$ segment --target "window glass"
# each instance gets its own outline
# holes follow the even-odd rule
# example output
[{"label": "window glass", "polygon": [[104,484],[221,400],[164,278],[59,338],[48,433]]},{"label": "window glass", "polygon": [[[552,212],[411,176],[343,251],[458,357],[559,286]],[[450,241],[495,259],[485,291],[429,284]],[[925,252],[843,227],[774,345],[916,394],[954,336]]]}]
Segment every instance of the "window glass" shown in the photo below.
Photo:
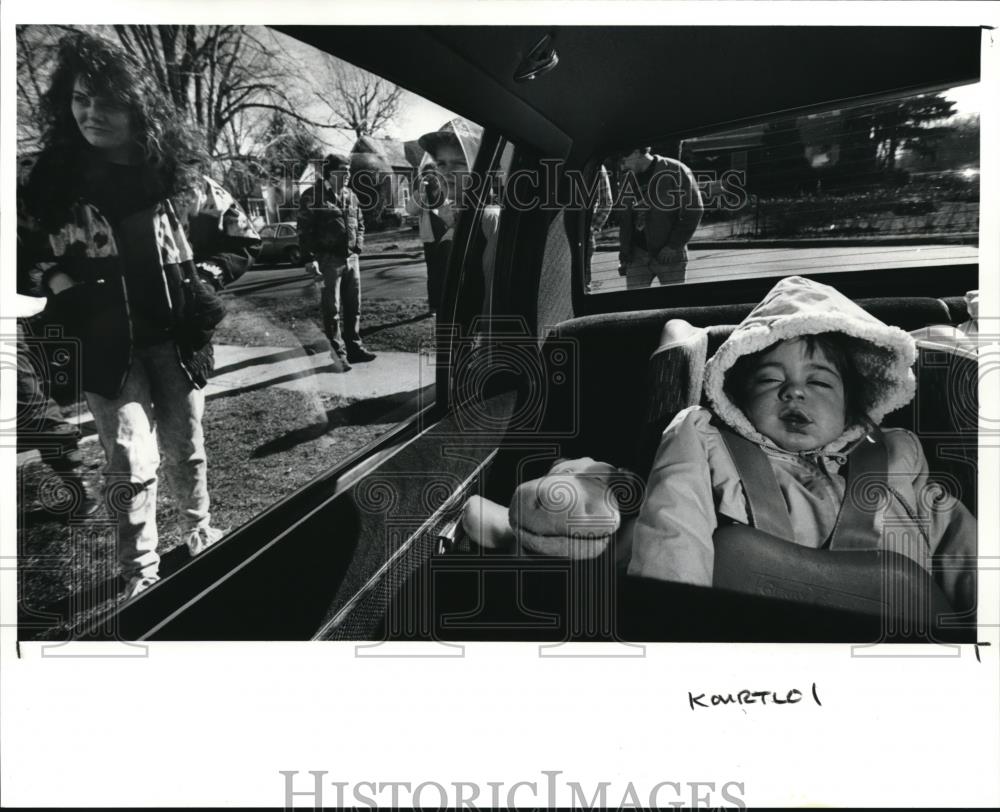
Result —
[{"label": "window glass", "polygon": [[[263,245],[249,270],[229,261],[216,244],[202,244],[193,227],[187,235],[205,278],[225,305],[225,316],[213,330],[214,369],[203,386],[203,428],[211,526],[226,532],[240,527],[279,500],[355,454],[433,402],[435,378],[433,342],[451,244],[463,205],[463,176],[471,170],[481,142],[482,127],[374,75],[268,28],[181,26],[175,42],[209,57],[177,61],[203,66],[156,90],[212,160],[205,168],[229,214],[211,221],[210,231],[238,223],[261,237],[296,238]],[[125,565],[113,542],[123,510],[111,497],[93,401],[85,396],[77,362],[94,367],[95,349],[84,342],[78,354],[60,355],[53,342],[70,329],[49,311],[26,324],[25,347],[40,398],[19,416],[19,507],[22,637],[56,637],[121,600]],[[18,71],[34,80],[18,84],[18,156],[27,167],[45,143],[38,92],[47,89],[57,67],[59,38],[81,31],[70,26],[26,26],[18,29]],[[188,559],[186,518],[192,493],[171,487],[161,465],[154,520],[159,535],[144,541],[161,559],[150,571],[163,577]],[[87,26],[85,31],[139,62],[152,83],[170,72],[149,64],[161,51],[140,46],[157,32],[144,26]],[[208,128],[204,105],[219,94],[233,94],[224,125]],[[488,270],[492,268],[497,216],[493,216],[478,241]],[[51,450],[74,445],[73,479],[64,477]],[[85,514],[73,496],[82,481],[98,500],[97,512]],[[154,439],[150,438],[143,456],[147,481],[156,469]],[[215,55],[231,70],[229,85],[220,87]],[[96,527],[98,542],[81,544],[76,535]],[[112,370],[112,359],[101,359],[96,367]],[[19,263],[30,258],[19,241]],[[173,342],[176,323],[163,326]],[[161,436],[159,458],[167,459]]]},{"label": "window glass", "polygon": [[627,150],[606,159],[614,205],[604,222],[596,202],[587,283],[590,293],[798,273],[897,268],[978,261],[979,176],[979,84],[899,98],[845,106],[814,114],[785,116],[741,127]]}]

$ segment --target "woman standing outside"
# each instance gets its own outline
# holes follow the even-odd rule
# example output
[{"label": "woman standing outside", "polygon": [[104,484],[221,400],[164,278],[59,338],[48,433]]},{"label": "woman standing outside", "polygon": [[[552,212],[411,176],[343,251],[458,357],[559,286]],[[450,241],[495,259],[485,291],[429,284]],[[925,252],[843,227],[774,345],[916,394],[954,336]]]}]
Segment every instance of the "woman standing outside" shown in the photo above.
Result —
[{"label": "woman standing outside", "polygon": [[128,599],[160,579],[156,514],[157,476],[162,449],[165,473],[176,499],[182,538],[194,556],[221,539],[223,532],[211,526],[202,417],[206,379],[213,369],[212,332],[225,313],[219,299],[199,280],[187,232],[214,232],[210,251],[231,250],[230,258],[249,260],[259,239],[229,194],[201,174],[204,159],[194,140],[197,136],[164,97],[147,72],[121,48],[101,38],[81,33],[63,38],[50,86],[43,99],[43,147],[19,198],[19,284],[47,296],[50,321],[62,325],[65,335],[80,340],[82,386],[106,456],[105,500],[117,520],[118,554]]}]

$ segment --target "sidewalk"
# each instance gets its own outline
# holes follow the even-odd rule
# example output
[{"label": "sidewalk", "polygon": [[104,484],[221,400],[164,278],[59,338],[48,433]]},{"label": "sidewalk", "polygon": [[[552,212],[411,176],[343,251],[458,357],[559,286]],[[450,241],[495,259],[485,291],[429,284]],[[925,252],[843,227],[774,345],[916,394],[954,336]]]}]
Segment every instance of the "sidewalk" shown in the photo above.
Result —
[{"label": "sidewalk", "polygon": [[[435,381],[435,360],[433,356],[402,352],[380,352],[374,361],[355,365],[348,373],[334,373],[327,370],[331,363],[329,351],[309,356],[301,347],[288,347],[215,345],[215,372],[205,388],[207,401],[273,386],[298,391],[318,392],[358,400],[372,399],[414,390]],[[85,411],[69,422],[80,427],[82,443],[97,440],[92,415]],[[38,451],[32,450],[17,454],[17,466],[39,459]]]}]

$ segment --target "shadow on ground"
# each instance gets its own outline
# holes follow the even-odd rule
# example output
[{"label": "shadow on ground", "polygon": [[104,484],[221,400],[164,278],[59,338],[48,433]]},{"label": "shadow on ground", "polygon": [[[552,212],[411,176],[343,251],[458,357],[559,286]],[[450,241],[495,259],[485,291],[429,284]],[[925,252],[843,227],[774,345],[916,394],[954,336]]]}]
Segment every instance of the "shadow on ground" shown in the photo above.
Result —
[{"label": "shadow on ground", "polygon": [[292,430],[256,448],[250,457],[256,459],[288,451],[299,445],[315,440],[340,427],[396,423],[402,414],[413,415],[420,405],[422,395],[427,395],[434,385],[430,384],[426,387],[391,394],[382,397],[360,400],[328,410],[325,415],[325,420]]}]

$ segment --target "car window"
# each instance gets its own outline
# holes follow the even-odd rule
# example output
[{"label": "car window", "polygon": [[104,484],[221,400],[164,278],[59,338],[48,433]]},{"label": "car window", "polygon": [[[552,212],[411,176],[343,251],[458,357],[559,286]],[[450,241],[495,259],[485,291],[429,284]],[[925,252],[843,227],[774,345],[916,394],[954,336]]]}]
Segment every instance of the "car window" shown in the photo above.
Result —
[{"label": "car window", "polygon": [[[204,429],[212,526],[236,529],[329,470],[363,453],[383,435],[434,403],[436,379],[434,344],[452,242],[462,214],[462,177],[474,166],[483,128],[388,81],[268,28],[187,26],[177,41],[213,54],[212,43],[247,76],[266,73],[265,89],[223,127],[196,130],[212,159],[211,175],[253,221],[261,238],[300,237],[277,252],[264,251],[244,274],[220,266],[211,278],[225,306],[225,316],[213,331],[214,369],[205,386]],[[26,505],[42,506],[23,529],[25,544],[38,556],[64,559],[73,527],[64,522],[66,505],[48,498],[53,470],[38,452],[22,455],[18,472]],[[107,543],[90,568],[73,565],[37,568],[25,557],[24,606],[27,612],[58,614],[69,594],[84,593],[120,569],[112,543]],[[87,478],[100,488],[105,460],[92,413],[78,386],[65,385],[58,391],[60,416],[79,428]],[[16,58],[45,87],[52,69],[55,45],[71,27],[27,26]],[[184,561],[177,497],[165,483],[158,491],[157,521],[163,573]],[[29,99],[19,100],[19,146],[26,157],[42,145]],[[67,626],[104,610],[118,597],[105,591],[98,602],[27,635],[61,635]],[[491,273],[498,216],[493,214],[476,241],[483,273]],[[324,184],[324,173],[340,160],[350,169],[349,193]],[[131,26],[87,28],[121,47]],[[199,100],[193,85],[178,114],[199,122]],[[38,374],[62,381],[67,375],[42,365]],[[294,228],[303,211],[311,212],[308,230]],[[355,103],[363,98],[369,107],[357,113]],[[214,81],[209,69],[198,80]]]},{"label": "car window", "polygon": [[950,265],[978,261],[979,177],[979,84],[885,100],[843,105],[821,112],[785,115],[714,132],[624,149],[604,160],[614,202],[606,216],[595,202],[586,289],[591,293],[644,289],[652,286],[724,281],[822,271],[888,270],[916,265]]}]

